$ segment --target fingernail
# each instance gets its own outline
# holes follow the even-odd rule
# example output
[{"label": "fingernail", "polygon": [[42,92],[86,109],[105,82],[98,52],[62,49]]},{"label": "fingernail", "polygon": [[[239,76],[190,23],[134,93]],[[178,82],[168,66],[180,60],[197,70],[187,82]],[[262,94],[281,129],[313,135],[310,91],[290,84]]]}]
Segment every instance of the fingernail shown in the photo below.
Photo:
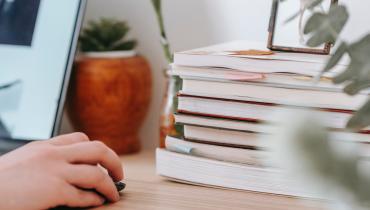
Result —
[{"label": "fingernail", "polygon": [[100,203],[103,204],[106,202],[106,199],[100,196]]}]

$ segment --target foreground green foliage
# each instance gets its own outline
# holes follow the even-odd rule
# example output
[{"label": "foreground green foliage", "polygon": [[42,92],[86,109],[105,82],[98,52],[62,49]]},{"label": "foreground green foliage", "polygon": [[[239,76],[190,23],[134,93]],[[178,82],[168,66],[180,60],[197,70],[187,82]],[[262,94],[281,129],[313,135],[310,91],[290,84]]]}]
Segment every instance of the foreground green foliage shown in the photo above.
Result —
[{"label": "foreground green foliage", "polygon": [[[348,43],[340,40],[340,36],[349,18],[348,10],[345,5],[338,4],[331,7],[329,12],[325,13],[324,11],[314,11],[313,9],[320,6],[323,0],[310,0],[305,8],[314,12],[307,22],[304,29],[304,33],[310,37],[306,44],[311,47],[316,47],[326,43],[336,43],[338,47],[324,69],[323,73],[330,71],[341,59],[344,55],[348,55],[350,59],[350,63],[347,69],[335,77],[333,81],[336,84],[346,84],[344,91],[345,92],[350,95],[355,95],[364,90],[370,87],[370,34],[366,35],[361,39],[353,43]],[[347,128],[354,130],[359,130],[370,125],[370,97],[369,100],[361,109],[357,111],[348,123]],[[279,0],[283,2],[288,0]],[[295,17],[293,16],[290,20],[291,20]]]},{"label": "foreground green foliage", "polygon": [[[354,210],[367,209],[370,207],[369,203],[370,199],[370,182],[368,170],[360,170],[358,166],[365,165],[364,161],[357,152],[359,152],[355,147],[347,150],[341,151],[339,145],[333,146],[328,139],[330,139],[327,131],[313,119],[308,118],[305,122],[296,127],[291,136],[290,143],[290,147],[295,149],[299,157],[289,157],[295,159],[299,169],[303,162],[306,168],[299,172],[305,175],[302,176],[311,176],[315,178],[307,182],[314,182],[321,194],[329,199],[335,199],[344,207],[340,209],[349,209]],[[350,143],[341,142],[342,147],[350,147],[354,145],[344,145]],[[307,124],[311,124],[310,129],[307,129]]]},{"label": "foreground green foliage", "polygon": [[[286,153],[291,154],[290,160],[296,160],[295,165],[303,166],[300,168],[305,170],[305,174],[314,180],[316,186],[320,186],[325,193],[335,199],[339,203],[344,204],[346,209],[369,209],[370,203],[370,178],[368,168],[368,160],[360,156],[360,149],[363,145],[347,142],[345,148],[351,148],[353,145],[353,150],[344,153],[340,153],[340,139],[332,139],[328,132],[323,127],[318,124],[320,120],[308,119],[308,121],[300,123],[300,127],[291,129],[287,128],[289,132],[294,132],[294,135],[287,135],[283,137],[291,142],[283,146],[291,148]],[[355,95],[370,88],[370,34],[365,35],[364,37],[352,43],[340,40],[340,36],[349,18],[349,16],[346,6],[341,4],[332,6],[329,12],[326,13],[321,10],[313,10],[312,4],[319,8],[323,0],[301,0],[301,2],[312,3],[305,8],[312,10],[313,14],[309,19],[304,28],[304,33],[310,37],[306,44],[311,47],[316,47],[328,42],[332,43],[336,43],[336,50],[327,63],[321,75],[333,69],[344,56],[348,56],[350,60],[348,67],[342,72],[335,76],[333,80],[334,84],[345,84],[344,92],[350,95]],[[357,131],[362,129],[370,125],[370,99],[363,107],[358,110],[349,121],[347,125],[348,128]],[[281,161],[289,164],[289,160]],[[296,170],[296,173],[301,172]]]},{"label": "foreground green foliage", "polygon": [[335,43],[337,38],[337,34],[343,29],[347,21],[349,16],[347,10],[344,6],[335,6],[330,9],[328,14],[321,12],[317,12],[313,14],[306,24],[304,31],[305,34],[311,34],[311,38],[307,41],[307,45],[311,47],[317,47],[323,44],[328,42]]}]

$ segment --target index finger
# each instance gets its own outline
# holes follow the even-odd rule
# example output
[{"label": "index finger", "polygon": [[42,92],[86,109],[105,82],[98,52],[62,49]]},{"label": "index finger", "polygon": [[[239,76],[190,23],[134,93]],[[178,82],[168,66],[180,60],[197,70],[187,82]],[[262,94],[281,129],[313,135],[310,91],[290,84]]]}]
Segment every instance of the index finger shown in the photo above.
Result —
[{"label": "index finger", "polygon": [[73,144],[82,142],[86,142],[89,141],[89,137],[85,134],[84,133],[76,132],[77,133],[73,133],[59,136],[55,137],[50,140],[49,139],[49,143],[54,145],[59,146]]},{"label": "index finger", "polygon": [[67,159],[69,163],[82,164],[86,164],[95,165],[99,164],[106,169],[114,181],[121,181],[124,177],[123,172],[123,168],[120,159],[117,154],[104,144],[98,141],[94,141],[92,142],[86,142],[68,145],[62,147],[63,153]]}]

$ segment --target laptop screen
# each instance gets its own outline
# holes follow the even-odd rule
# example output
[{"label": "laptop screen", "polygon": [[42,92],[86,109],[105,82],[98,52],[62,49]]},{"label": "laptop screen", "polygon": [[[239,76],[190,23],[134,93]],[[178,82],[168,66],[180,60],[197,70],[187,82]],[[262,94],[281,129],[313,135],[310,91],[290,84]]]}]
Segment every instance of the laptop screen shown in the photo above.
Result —
[{"label": "laptop screen", "polygon": [[39,140],[50,138],[56,130],[61,111],[66,82],[70,68],[71,59],[73,59],[77,29],[80,24],[82,1],[78,0],[0,0],[0,139]]}]

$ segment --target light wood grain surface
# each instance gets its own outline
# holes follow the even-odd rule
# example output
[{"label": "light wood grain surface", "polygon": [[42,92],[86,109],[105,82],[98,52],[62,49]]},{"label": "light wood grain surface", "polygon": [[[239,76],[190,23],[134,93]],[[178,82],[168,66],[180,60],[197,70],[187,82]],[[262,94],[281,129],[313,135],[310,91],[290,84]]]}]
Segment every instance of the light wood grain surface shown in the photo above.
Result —
[{"label": "light wood grain surface", "polygon": [[165,180],[155,174],[155,156],[154,151],[145,151],[139,154],[127,156],[122,158],[123,164],[125,168],[125,174],[127,187],[121,196],[121,201],[115,204],[107,205],[103,207],[97,208],[97,210],[173,210],[226,210],[234,209],[237,210],[244,210],[248,209],[259,210],[303,210],[324,209],[323,203],[316,201],[300,200],[296,198],[292,198],[252,192],[246,192],[218,189],[181,184]]}]

